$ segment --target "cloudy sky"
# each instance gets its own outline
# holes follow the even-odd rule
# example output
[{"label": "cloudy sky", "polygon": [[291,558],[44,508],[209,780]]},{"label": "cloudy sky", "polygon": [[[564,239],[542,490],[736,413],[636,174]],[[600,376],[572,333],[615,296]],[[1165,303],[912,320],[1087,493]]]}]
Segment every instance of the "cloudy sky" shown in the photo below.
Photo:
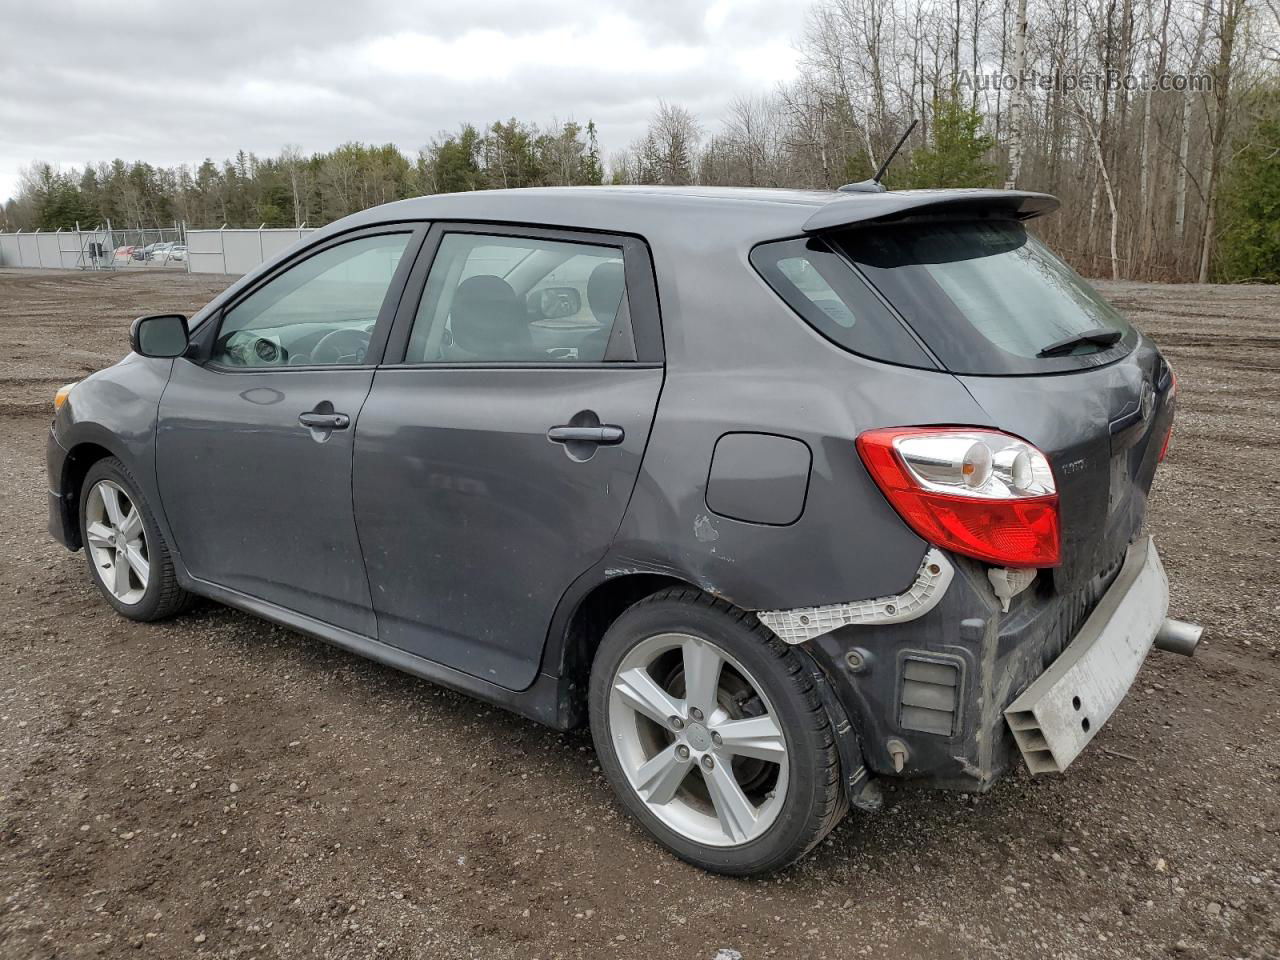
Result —
[{"label": "cloudy sky", "polygon": [[596,120],[605,153],[627,145],[642,129],[659,98],[686,105],[710,130],[726,103],[740,93],[761,92],[790,77],[796,67],[794,47],[808,4],[803,0],[389,0],[369,4],[355,0],[258,0],[82,2],[4,3],[0,11],[0,201],[15,192],[20,169],[39,159],[65,167],[118,158],[168,165],[229,157],[242,148],[268,156],[293,143],[307,151],[326,150],[344,141],[393,142],[411,153],[440,131],[501,118]]}]

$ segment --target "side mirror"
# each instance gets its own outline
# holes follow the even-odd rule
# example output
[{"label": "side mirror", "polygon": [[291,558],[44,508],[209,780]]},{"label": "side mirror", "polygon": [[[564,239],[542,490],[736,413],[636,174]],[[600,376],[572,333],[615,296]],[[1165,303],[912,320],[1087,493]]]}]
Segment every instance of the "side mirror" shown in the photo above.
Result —
[{"label": "side mirror", "polygon": [[544,288],[531,295],[531,299],[536,296],[537,302],[533,304],[533,313],[537,318],[546,320],[572,317],[578,314],[582,306],[582,296],[574,287],[561,286]]},{"label": "side mirror", "polygon": [[130,344],[133,351],[143,356],[155,358],[174,358],[183,355],[187,349],[189,337],[186,318],[180,314],[150,316],[137,318],[132,324],[130,332]]}]

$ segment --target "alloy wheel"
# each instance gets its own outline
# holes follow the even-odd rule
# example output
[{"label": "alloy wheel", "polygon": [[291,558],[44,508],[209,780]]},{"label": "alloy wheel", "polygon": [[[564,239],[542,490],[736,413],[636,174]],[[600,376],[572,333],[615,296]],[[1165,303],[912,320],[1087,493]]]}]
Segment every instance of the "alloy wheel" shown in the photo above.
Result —
[{"label": "alloy wheel", "polygon": [[104,479],[97,482],[89,491],[85,506],[85,521],[86,547],[103,586],[121,603],[131,605],[140,602],[145,594],[149,580],[150,566],[144,526],[140,510],[121,486],[112,481]]},{"label": "alloy wheel", "polygon": [[626,654],[615,673],[609,693],[610,736],[624,775],[650,812],[669,828],[692,841],[718,847],[742,845],[760,837],[773,824],[785,800],[788,783],[788,745],[776,713],[760,685],[742,665],[718,645],[702,637],[679,633],[663,633],[643,639]]}]

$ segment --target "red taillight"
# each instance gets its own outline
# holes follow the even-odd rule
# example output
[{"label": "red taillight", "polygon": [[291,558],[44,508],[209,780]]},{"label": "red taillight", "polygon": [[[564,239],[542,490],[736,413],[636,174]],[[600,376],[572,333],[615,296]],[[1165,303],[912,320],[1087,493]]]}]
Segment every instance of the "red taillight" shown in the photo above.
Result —
[{"label": "red taillight", "polygon": [[1050,567],[1061,562],[1057,489],[1046,457],[1032,445],[1004,433],[980,429],[919,427],[865,431],[855,442],[866,467],[890,503],[916,533],[934,545],[999,566],[1016,567]]},{"label": "red taillight", "polygon": [[[1166,459],[1170,449],[1174,426],[1174,422],[1171,416],[1168,428],[1159,453],[1158,462],[1163,463]],[[1176,397],[1178,386],[1176,374],[1171,366],[1169,366],[1171,381],[1165,404],[1172,405]]]}]

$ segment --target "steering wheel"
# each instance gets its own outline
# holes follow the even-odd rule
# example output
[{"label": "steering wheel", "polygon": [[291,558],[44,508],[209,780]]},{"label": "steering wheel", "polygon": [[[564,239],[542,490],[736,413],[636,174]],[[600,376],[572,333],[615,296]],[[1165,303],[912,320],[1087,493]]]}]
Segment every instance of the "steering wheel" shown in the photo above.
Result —
[{"label": "steering wheel", "polygon": [[311,351],[310,362],[316,364],[362,363],[366,356],[371,337],[368,331],[357,328],[342,328],[331,332],[320,339]]}]

